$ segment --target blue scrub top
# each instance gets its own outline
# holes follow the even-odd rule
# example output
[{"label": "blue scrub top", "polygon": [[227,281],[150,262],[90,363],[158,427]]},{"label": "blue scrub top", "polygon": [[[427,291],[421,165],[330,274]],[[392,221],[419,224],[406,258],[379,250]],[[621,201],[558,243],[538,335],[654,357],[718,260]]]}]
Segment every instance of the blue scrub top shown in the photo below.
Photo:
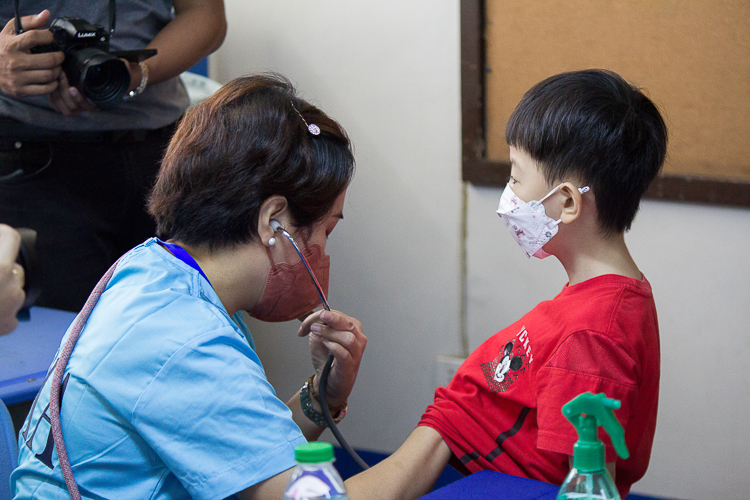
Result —
[{"label": "blue scrub top", "polygon": [[[91,315],[74,350],[66,370],[69,377],[63,397],[61,421],[69,458],[83,498],[151,499],[224,498],[294,466],[294,447],[306,441],[287,406],[279,400],[268,382],[241,312],[230,318],[210,284],[198,272],[149,239],[122,259]],[[19,436],[19,465],[10,478],[15,498],[69,499],[53,446],[48,416],[51,375],[49,375]]]}]

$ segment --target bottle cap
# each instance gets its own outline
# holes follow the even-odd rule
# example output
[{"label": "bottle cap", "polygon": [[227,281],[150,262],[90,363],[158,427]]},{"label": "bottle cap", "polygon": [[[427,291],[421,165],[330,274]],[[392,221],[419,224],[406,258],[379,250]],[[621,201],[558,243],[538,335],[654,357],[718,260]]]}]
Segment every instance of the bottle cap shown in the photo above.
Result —
[{"label": "bottle cap", "polygon": [[333,446],[329,443],[325,442],[312,442],[297,446],[295,449],[295,458],[298,463],[312,463],[329,462],[334,460]]}]

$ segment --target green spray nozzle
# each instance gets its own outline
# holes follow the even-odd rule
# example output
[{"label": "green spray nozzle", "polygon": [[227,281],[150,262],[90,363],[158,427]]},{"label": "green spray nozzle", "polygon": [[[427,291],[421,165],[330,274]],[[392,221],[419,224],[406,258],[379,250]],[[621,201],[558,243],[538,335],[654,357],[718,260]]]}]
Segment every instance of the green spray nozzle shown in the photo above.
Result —
[{"label": "green spray nozzle", "polygon": [[564,415],[578,431],[579,439],[574,447],[574,453],[573,466],[581,472],[593,472],[605,469],[605,458],[604,445],[598,438],[598,427],[602,426],[610,436],[614,447],[618,455],[624,459],[628,459],[629,455],[624,438],[624,430],[612,411],[620,408],[621,404],[618,400],[607,398],[604,393],[595,394],[587,392],[581,394],[563,406],[562,411]]}]

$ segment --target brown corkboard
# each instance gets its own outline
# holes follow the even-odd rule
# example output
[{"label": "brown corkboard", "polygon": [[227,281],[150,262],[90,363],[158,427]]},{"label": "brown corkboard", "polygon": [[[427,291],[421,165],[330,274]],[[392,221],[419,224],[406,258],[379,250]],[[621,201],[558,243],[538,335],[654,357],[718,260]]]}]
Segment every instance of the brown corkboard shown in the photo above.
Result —
[{"label": "brown corkboard", "polygon": [[670,131],[670,142],[665,174],[743,183],[750,181],[750,0],[611,0],[559,0],[555,1],[487,0],[483,3],[485,80],[484,85],[485,155],[488,160],[503,163],[508,159],[508,147],[504,139],[505,123],[524,92],[537,82],[555,73],[586,68],[605,68],[616,72],[645,91],[662,111]]}]

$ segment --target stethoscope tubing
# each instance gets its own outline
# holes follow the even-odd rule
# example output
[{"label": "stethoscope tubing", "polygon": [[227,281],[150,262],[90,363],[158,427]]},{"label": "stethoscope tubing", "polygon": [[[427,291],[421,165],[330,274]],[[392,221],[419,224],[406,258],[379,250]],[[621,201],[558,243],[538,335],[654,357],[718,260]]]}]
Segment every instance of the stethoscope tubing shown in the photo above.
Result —
[{"label": "stethoscope tubing", "polygon": [[[318,396],[323,415],[329,428],[341,446],[354,461],[363,471],[368,469],[369,467],[364,461],[351,447],[340,432],[331,414],[327,404],[327,380],[334,361],[334,355],[329,352],[327,359],[320,376]],[[305,266],[320,297],[322,304],[327,311],[331,311],[326,297],[318,281],[305,257],[290,234],[284,229],[280,227],[277,229],[290,241],[300,257]]]}]

